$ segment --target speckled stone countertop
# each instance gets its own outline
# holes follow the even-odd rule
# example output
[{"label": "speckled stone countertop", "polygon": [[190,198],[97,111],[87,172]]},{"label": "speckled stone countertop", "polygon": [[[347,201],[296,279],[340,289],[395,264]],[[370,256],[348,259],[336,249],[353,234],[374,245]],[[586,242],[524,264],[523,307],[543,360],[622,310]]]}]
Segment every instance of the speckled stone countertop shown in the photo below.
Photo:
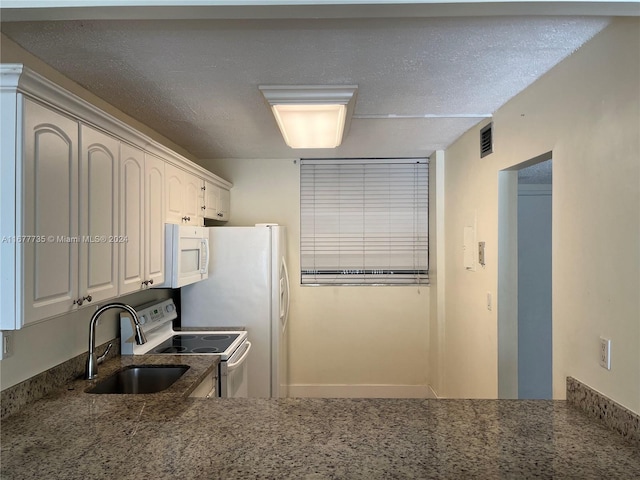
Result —
[{"label": "speckled stone countertop", "polygon": [[149,395],[92,395],[83,392],[88,382],[79,380],[31,405],[2,422],[0,476],[4,479],[253,479],[514,479],[537,478],[572,479],[640,479],[640,449],[563,401],[375,399],[196,399],[184,397],[209,367],[212,356],[140,356],[100,365],[103,376],[127,363],[188,363],[193,368],[166,392]]}]

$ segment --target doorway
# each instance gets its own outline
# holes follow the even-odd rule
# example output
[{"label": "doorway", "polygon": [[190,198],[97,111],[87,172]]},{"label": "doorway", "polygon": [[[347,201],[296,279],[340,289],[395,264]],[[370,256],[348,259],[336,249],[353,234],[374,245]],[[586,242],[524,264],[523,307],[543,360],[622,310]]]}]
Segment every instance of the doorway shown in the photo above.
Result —
[{"label": "doorway", "polygon": [[547,399],[553,398],[552,376],[552,161],[551,152],[499,173],[498,320],[498,398]]}]

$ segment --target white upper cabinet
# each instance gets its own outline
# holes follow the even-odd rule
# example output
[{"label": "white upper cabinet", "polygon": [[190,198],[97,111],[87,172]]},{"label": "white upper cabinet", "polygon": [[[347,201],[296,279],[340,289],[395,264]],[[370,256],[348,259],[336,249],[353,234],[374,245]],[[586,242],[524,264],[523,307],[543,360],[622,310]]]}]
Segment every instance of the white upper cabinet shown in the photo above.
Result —
[{"label": "white upper cabinet", "polygon": [[221,187],[208,181],[205,181],[204,202],[203,210],[205,218],[213,219],[221,221],[229,221],[230,199],[229,190]]},{"label": "white upper cabinet", "polygon": [[166,201],[165,210],[166,210],[165,219],[167,223],[202,226],[203,224],[203,213],[201,209],[203,192],[203,182],[201,178],[191,173],[181,169],[167,162],[165,168]]},{"label": "white upper cabinet", "polygon": [[121,148],[120,203],[120,237],[122,241],[120,245],[120,294],[131,293],[158,283],[162,283],[164,279],[164,161],[132,146],[122,143]]},{"label": "white upper cabinet", "polygon": [[219,188],[219,192],[218,209],[217,216],[219,220],[224,221],[228,221],[230,217],[230,190],[222,188]]},{"label": "white upper cabinet", "polygon": [[185,208],[185,204],[184,194],[186,186],[185,185],[184,171],[170,164],[165,164],[165,183],[166,187],[165,198],[166,196],[165,209],[166,213],[165,218],[165,222],[170,223],[179,224],[184,223],[186,219],[183,220]]},{"label": "white upper cabinet", "polygon": [[165,162],[161,159],[150,154],[145,154],[145,208],[144,212],[145,224],[145,277],[146,285],[160,284],[164,283],[165,261],[165,229],[164,225],[165,205]]},{"label": "white upper cabinet", "polygon": [[119,187],[120,142],[113,137],[81,123],[81,149],[79,174],[80,178],[79,215],[80,220],[79,231],[80,235],[79,252],[79,298],[88,303],[101,301],[118,296],[118,258],[119,248],[125,238],[119,235],[118,185]]},{"label": "white upper cabinet", "polygon": [[[17,271],[15,275],[22,281],[17,284],[16,299],[15,328],[55,315],[75,309],[78,296],[78,253],[79,249],[78,206],[78,122],[29,100],[24,100],[22,141],[23,145],[22,172],[23,183],[21,204],[24,222],[20,231],[7,239],[16,249]],[[2,329],[9,329],[10,322],[3,310]],[[24,270],[19,269],[21,259],[24,263]]]},{"label": "white upper cabinet", "polygon": [[199,177],[185,171],[185,214],[187,218],[187,224],[201,226],[203,225],[203,212],[201,208],[203,202],[204,188],[203,190],[204,181]]},{"label": "white upper cabinet", "polygon": [[121,143],[120,191],[120,234],[125,241],[120,245],[120,263],[119,285],[120,295],[140,290],[145,280],[144,256],[145,246],[145,158],[143,150]]},{"label": "white upper cabinet", "polygon": [[203,211],[204,209],[204,218],[216,219],[218,211],[219,187],[215,185],[210,182],[206,181],[205,183],[204,200]]},{"label": "white upper cabinet", "polygon": [[204,186],[206,181],[230,189],[232,185],[29,69],[20,64],[0,64],[0,301],[0,330],[12,330],[164,282],[165,242],[165,222],[189,225],[202,225],[205,212]]}]

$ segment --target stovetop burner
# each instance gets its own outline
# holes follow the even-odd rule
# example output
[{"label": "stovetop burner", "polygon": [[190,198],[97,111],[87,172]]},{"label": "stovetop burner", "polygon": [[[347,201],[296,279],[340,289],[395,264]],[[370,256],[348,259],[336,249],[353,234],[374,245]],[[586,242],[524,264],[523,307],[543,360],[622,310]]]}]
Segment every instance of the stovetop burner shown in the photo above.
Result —
[{"label": "stovetop burner", "polygon": [[236,339],[240,335],[236,334],[201,334],[197,335],[191,334],[179,334],[173,336],[157,346],[152,353],[157,354],[174,354],[179,353],[190,354],[210,354],[224,352]]},{"label": "stovetop burner", "polygon": [[219,351],[219,349],[214,347],[197,347],[199,348],[194,348],[192,351],[195,353],[218,353]]}]

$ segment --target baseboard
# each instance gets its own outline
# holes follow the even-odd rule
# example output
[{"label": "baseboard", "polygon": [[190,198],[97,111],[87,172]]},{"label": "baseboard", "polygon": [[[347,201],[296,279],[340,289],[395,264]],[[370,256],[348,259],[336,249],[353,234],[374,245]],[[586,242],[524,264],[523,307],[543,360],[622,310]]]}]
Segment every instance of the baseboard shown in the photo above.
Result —
[{"label": "baseboard", "polygon": [[445,398],[440,396],[436,392],[431,385],[428,385],[429,391],[429,397],[427,398],[435,398],[433,399]]},{"label": "baseboard", "polygon": [[295,397],[318,398],[435,398],[431,389],[426,385],[405,385],[367,384],[349,385],[351,384],[294,384],[289,386],[289,397]]}]

